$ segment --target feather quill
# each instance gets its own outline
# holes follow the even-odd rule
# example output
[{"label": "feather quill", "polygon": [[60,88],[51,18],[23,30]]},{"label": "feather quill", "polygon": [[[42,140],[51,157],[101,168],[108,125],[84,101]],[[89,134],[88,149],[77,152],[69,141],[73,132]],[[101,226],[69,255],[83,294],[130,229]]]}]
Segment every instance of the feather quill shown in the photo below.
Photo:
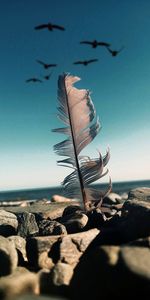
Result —
[{"label": "feather quill", "polygon": [[58,117],[65,125],[65,127],[53,129],[52,132],[62,133],[67,135],[67,139],[59,143],[54,146],[54,151],[59,155],[68,157],[58,161],[58,164],[62,166],[66,166],[73,169],[72,173],[67,176],[62,183],[65,189],[67,196],[74,197],[81,197],[86,211],[90,210],[93,207],[101,205],[103,197],[111,191],[111,179],[109,185],[108,190],[104,192],[96,190],[90,187],[90,184],[94,182],[108,173],[108,170],[104,171],[104,167],[108,164],[110,156],[109,148],[103,157],[99,151],[99,158],[92,159],[88,156],[81,156],[80,153],[95,137],[98,133],[100,129],[100,124],[99,119],[96,115],[96,112],[88,90],[75,88],[74,83],[80,80],[80,78],[72,75],[64,74],[59,76],[58,83]]}]

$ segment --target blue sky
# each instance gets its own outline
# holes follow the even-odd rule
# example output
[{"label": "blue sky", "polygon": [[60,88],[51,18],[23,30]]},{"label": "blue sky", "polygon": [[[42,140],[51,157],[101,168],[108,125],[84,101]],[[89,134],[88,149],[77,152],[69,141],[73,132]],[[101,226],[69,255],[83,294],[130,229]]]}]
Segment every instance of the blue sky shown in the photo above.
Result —
[{"label": "blue sky", "polygon": [[[1,1],[0,18],[0,34],[1,44],[0,67],[0,158],[0,190],[59,185],[68,172],[65,168],[57,166],[56,160],[61,158],[54,154],[53,145],[62,140],[62,136],[51,132],[51,129],[61,125],[56,117],[57,97],[57,83],[58,75],[66,71],[83,79],[75,86],[85,88],[92,90],[91,96],[102,125],[102,130],[92,143],[82,152],[96,157],[98,147],[104,155],[108,145],[111,151],[111,158],[108,166],[112,181],[118,181],[144,179],[150,179],[150,76],[150,40],[149,36],[150,20],[150,2],[146,0],[121,1],[119,0],[67,1],[12,0]],[[124,46],[123,50],[116,57],[112,57],[106,48],[100,47],[93,49],[88,45],[80,45],[81,40],[95,40],[109,42],[112,50],[117,50]],[[49,22],[63,26],[67,29],[63,31],[34,30],[34,26]],[[36,59],[49,63],[55,63],[59,65],[53,69],[51,79],[47,81],[42,78],[50,71],[45,71],[41,64],[36,63]],[[90,59],[97,58],[98,62],[92,63],[87,66],[73,65],[73,61]],[[41,79],[43,83],[26,83],[26,78],[37,77]]]}]

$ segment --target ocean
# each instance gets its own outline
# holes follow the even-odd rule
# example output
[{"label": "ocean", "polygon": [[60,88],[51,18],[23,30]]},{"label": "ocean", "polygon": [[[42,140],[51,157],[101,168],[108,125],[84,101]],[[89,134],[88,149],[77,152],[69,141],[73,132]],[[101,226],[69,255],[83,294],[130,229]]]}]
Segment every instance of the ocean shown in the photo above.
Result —
[{"label": "ocean", "polygon": [[[38,188],[21,190],[5,191],[0,192],[0,201],[12,201],[29,200],[46,199],[50,200],[51,198],[54,194],[63,195],[63,188],[58,186],[56,187]],[[114,182],[113,185],[112,191],[119,194],[127,193],[132,189],[139,187],[150,187],[150,180],[142,180],[138,181],[132,181],[118,182]],[[106,189],[108,186],[108,184],[98,184],[94,186],[92,186],[97,188],[98,189]]]}]

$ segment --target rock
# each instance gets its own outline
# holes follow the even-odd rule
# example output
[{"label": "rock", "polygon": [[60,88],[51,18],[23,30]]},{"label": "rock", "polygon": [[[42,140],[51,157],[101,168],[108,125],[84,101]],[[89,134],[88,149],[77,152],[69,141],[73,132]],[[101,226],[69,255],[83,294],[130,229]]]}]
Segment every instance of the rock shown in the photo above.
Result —
[{"label": "rock", "polygon": [[73,275],[73,267],[65,263],[59,262],[55,264],[56,265],[52,268],[51,272],[49,272],[45,269],[43,269],[39,272],[40,292],[40,293],[50,295],[55,295],[66,296],[68,300],[68,291],[69,291],[68,287],[71,279]]},{"label": "rock", "polygon": [[[82,253],[78,248],[78,242],[76,243],[72,240],[70,235],[67,236],[60,241],[58,252],[59,250],[59,259],[60,261],[70,265],[74,266],[78,263],[80,256],[81,258]],[[76,235],[78,234],[73,234]],[[80,239],[81,241],[81,238]]]},{"label": "rock", "polygon": [[30,294],[27,294],[13,298],[13,300],[63,300],[67,299],[63,297],[64,298],[56,296],[52,297],[54,296],[37,295]]},{"label": "rock", "polygon": [[2,235],[6,237],[14,234],[17,232],[18,223],[17,218],[15,215],[15,214],[8,212],[2,209],[0,211],[0,235]]},{"label": "rock", "polygon": [[51,257],[49,257],[49,255],[47,251],[42,252],[39,256],[38,261],[38,265],[34,267],[37,268],[37,266],[42,269],[46,269],[50,270],[54,267],[54,263]]},{"label": "rock", "polygon": [[91,228],[96,228],[100,229],[104,224],[105,220],[106,222],[106,217],[104,213],[103,214],[100,208],[95,208],[95,209],[87,213],[88,217],[88,222],[86,228],[90,229]]},{"label": "rock", "polygon": [[104,203],[107,204],[111,204],[109,205],[116,204],[122,203],[122,198],[119,194],[112,192],[110,193],[109,194],[109,195],[103,199],[103,205]]},{"label": "rock", "polygon": [[[84,232],[72,234],[65,236],[53,236],[37,237],[29,238],[27,241],[27,255],[29,263],[35,268],[39,267],[50,268],[51,269],[53,265],[57,263],[58,261],[70,264],[74,266],[77,264],[79,259],[82,255],[91,242],[98,234],[99,230],[95,228]],[[40,264],[42,260],[42,265]]]},{"label": "rock", "polygon": [[122,200],[127,200],[128,198],[128,193],[126,192],[124,192],[120,195]]},{"label": "rock", "polygon": [[53,268],[49,274],[46,270],[41,270],[39,273],[40,288],[40,292],[44,294],[52,295],[52,294],[56,295],[67,296],[68,288],[70,281],[73,275],[73,267],[67,264],[60,262],[58,262]]},{"label": "rock", "polygon": [[8,237],[8,240],[12,241],[14,244],[18,254],[18,265],[23,265],[25,261],[26,262],[27,261],[26,248],[26,240],[20,236],[10,236],[12,237]]},{"label": "rock", "polygon": [[146,247],[150,249],[150,235],[149,237],[138,239],[133,241],[129,243],[129,245],[134,246],[142,247]]},{"label": "rock", "polygon": [[118,299],[118,300],[122,298],[127,299],[133,295],[137,297],[137,299],[139,295],[141,299],[148,299],[150,291],[150,253],[149,249],[143,247],[115,246],[101,246],[94,249],[85,253],[80,260],[79,264],[76,267],[70,285],[70,291],[71,299],[94,299],[98,300],[100,298],[105,297],[105,299]]},{"label": "rock", "polygon": [[124,265],[125,269],[130,273],[130,277],[134,277],[134,275],[136,279],[139,279],[139,284],[141,284],[141,289],[145,287],[143,286],[142,288],[142,283],[149,285],[149,293],[150,291],[150,249],[146,248],[147,247],[124,246],[122,248],[121,246],[120,260],[120,264]]},{"label": "rock", "polygon": [[80,261],[74,270],[74,274],[70,283],[70,291],[71,299],[75,300],[76,299],[88,299],[86,300],[93,299],[98,300],[101,298],[109,299],[110,296],[112,300],[116,294],[113,293],[118,290],[118,284],[117,277],[115,273],[120,247],[116,246],[103,246],[92,249],[92,251],[86,251],[81,258]]},{"label": "rock", "polygon": [[57,235],[67,234],[67,231],[65,226],[56,221],[47,220],[44,220],[40,221],[38,225],[39,229],[39,234],[40,236]]},{"label": "rock", "polygon": [[44,199],[38,199],[35,201],[31,203],[31,205],[39,203],[37,204],[40,205],[38,204],[42,205],[40,204],[44,205],[42,204],[48,204],[49,203],[50,205],[51,202],[52,201],[46,198],[42,198]]},{"label": "rock", "polygon": [[99,230],[95,228],[84,232],[72,234],[62,237],[59,246],[59,260],[62,262],[64,262],[74,266],[77,264],[80,258],[83,254],[93,239],[98,235],[99,231]]},{"label": "rock", "polygon": [[105,222],[105,226],[101,231],[100,233],[91,244],[90,246],[91,248],[100,245],[118,245],[131,242],[132,241],[141,238],[145,238],[149,236],[150,236],[150,203],[144,202],[137,200],[127,200],[123,205],[120,216],[118,213],[113,217]]},{"label": "rock", "polygon": [[102,213],[103,217],[104,220],[102,221],[106,221],[107,218],[110,218],[117,213],[117,210],[115,206],[117,205],[121,205],[119,204],[114,205],[106,204],[104,202],[100,208],[100,209]]},{"label": "rock", "polygon": [[73,275],[73,268],[72,266],[65,263],[59,262],[53,267],[53,268],[51,272],[51,277],[54,285],[58,286],[65,285],[69,285],[71,279]]},{"label": "rock", "polygon": [[129,190],[128,197],[129,200],[136,199],[143,201],[149,202],[150,200],[150,188],[144,187],[140,187],[142,188],[137,188],[130,191]]},{"label": "rock", "polygon": [[[43,268],[52,268],[54,264],[52,259],[49,254],[50,254],[54,244],[60,239],[60,235],[55,235],[57,236],[49,236],[28,238],[27,241],[26,247],[27,251],[27,256],[29,263],[32,267],[36,269]],[[54,254],[57,256],[57,253]]]},{"label": "rock", "polygon": [[71,215],[76,212],[82,212],[82,208],[78,205],[70,205],[66,207],[63,212],[62,218],[67,216],[70,215]]},{"label": "rock", "polygon": [[18,259],[17,251],[16,250],[13,242],[8,240],[8,239],[2,236],[0,236],[0,276],[5,276],[13,272],[16,267],[17,267]]},{"label": "rock", "polygon": [[61,217],[66,206],[67,208],[68,204],[69,206],[73,204],[74,205],[79,203],[79,201],[64,202],[60,203],[58,202],[52,203],[46,204],[48,203],[41,204],[40,201],[33,201],[35,202],[31,205],[24,207],[17,206],[15,207],[9,207],[11,206],[5,207],[1,207],[1,208],[6,210],[6,211],[14,213],[16,215],[23,213],[28,213],[37,214],[41,215],[42,219],[46,219],[49,218],[50,220],[54,220]]},{"label": "rock", "polygon": [[62,299],[62,297],[54,296],[55,297],[51,296],[37,295],[29,294],[25,294],[27,295],[21,295],[23,296],[13,298],[13,300],[63,300],[67,299],[63,297]]},{"label": "rock", "polygon": [[88,216],[80,211],[75,211],[74,213],[70,214],[65,214],[65,216],[61,218],[61,222],[66,228],[68,233],[76,233],[81,231],[86,225],[88,221]]},{"label": "rock", "polygon": [[34,214],[25,212],[24,213],[18,214],[18,235],[22,237],[27,237],[37,235],[39,231],[35,218]]},{"label": "rock", "polygon": [[39,293],[39,287],[38,276],[34,273],[30,272],[26,269],[24,268],[18,267],[15,272],[8,276],[0,278],[0,299],[2,300],[7,299],[11,299],[16,296],[18,295],[22,295],[21,296],[26,293],[35,293],[35,294]]},{"label": "rock", "polygon": [[68,198],[58,195],[53,195],[51,199],[51,202],[60,202],[58,203],[63,202],[71,202],[75,200]]},{"label": "rock", "polygon": [[116,210],[117,211],[121,211],[123,206],[123,202],[122,204],[116,204],[112,205],[112,208]]},{"label": "rock", "polygon": [[[145,201],[132,200],[132,202],[128,200],[124,203],[124,204],[122,208],[122,220],[125,224],[126,221],[126,233],[128,237],[132,240],[139,239],[137,238],[142,238],[146,237],[150,235],[150,203],[144,202]],[[122,234],[125,234],[125,230],[124,233]]]}]

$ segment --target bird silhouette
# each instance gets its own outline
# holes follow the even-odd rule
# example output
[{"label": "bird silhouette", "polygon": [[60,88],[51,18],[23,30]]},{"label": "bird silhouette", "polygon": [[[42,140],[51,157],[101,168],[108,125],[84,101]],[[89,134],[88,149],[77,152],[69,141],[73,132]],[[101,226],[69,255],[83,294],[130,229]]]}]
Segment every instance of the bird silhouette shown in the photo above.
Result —
[{"label": "bird silhouette", "polygon": [[53,31],[53,29],[56,29],[64,31],[66,29],[62,26],[56,25],[57,24],[48,23],[46,24],[42,24],[35,27],[34,28],[35,30],[48,29],[49,31]]},{"label": "bird silhouette", "polygon": [[99,61],[97,60],[99,59],[89,59],[91,60],[77,61],[72,64],[84,64],[82,65],[86,66],[90,63]]},{"label": "bird silhouette", "polygon": [[32,78],[30,78],[26,80],[27,84],[29,82],[41,82],[39,83],[43,82],[39,79],[34,77]]},{"label": "bird silhouette", "polygon": [[42,64],[45,69],[47,69],[51,67],[56,67],[58,65],[56,64],[49,64],[45,63],[40,60],[35,60],[40,64]]},{"label": "bird silhouette", "polygon": [[92,46],[92,48],[96,48],[97,46],[101,46],[110,47],[110,44],[105,42],[99,42],[96,40],[92,40],[94,41],[81,41],[80,44],[88,44]]},{"label": "bird silhouette", "polygon": [[46,80],[49,80],[52,74],[52,71],[51,73],[44,76],[42,77]]},{"label": "bird silhouette", "polygon": [[124,48],[124,46],[123,46],[118,50],[113,50],[108,47],[107,46],[107,50],[110,52],[108,53],[112,53],[110,54],[114,57],[118,55]]}]

